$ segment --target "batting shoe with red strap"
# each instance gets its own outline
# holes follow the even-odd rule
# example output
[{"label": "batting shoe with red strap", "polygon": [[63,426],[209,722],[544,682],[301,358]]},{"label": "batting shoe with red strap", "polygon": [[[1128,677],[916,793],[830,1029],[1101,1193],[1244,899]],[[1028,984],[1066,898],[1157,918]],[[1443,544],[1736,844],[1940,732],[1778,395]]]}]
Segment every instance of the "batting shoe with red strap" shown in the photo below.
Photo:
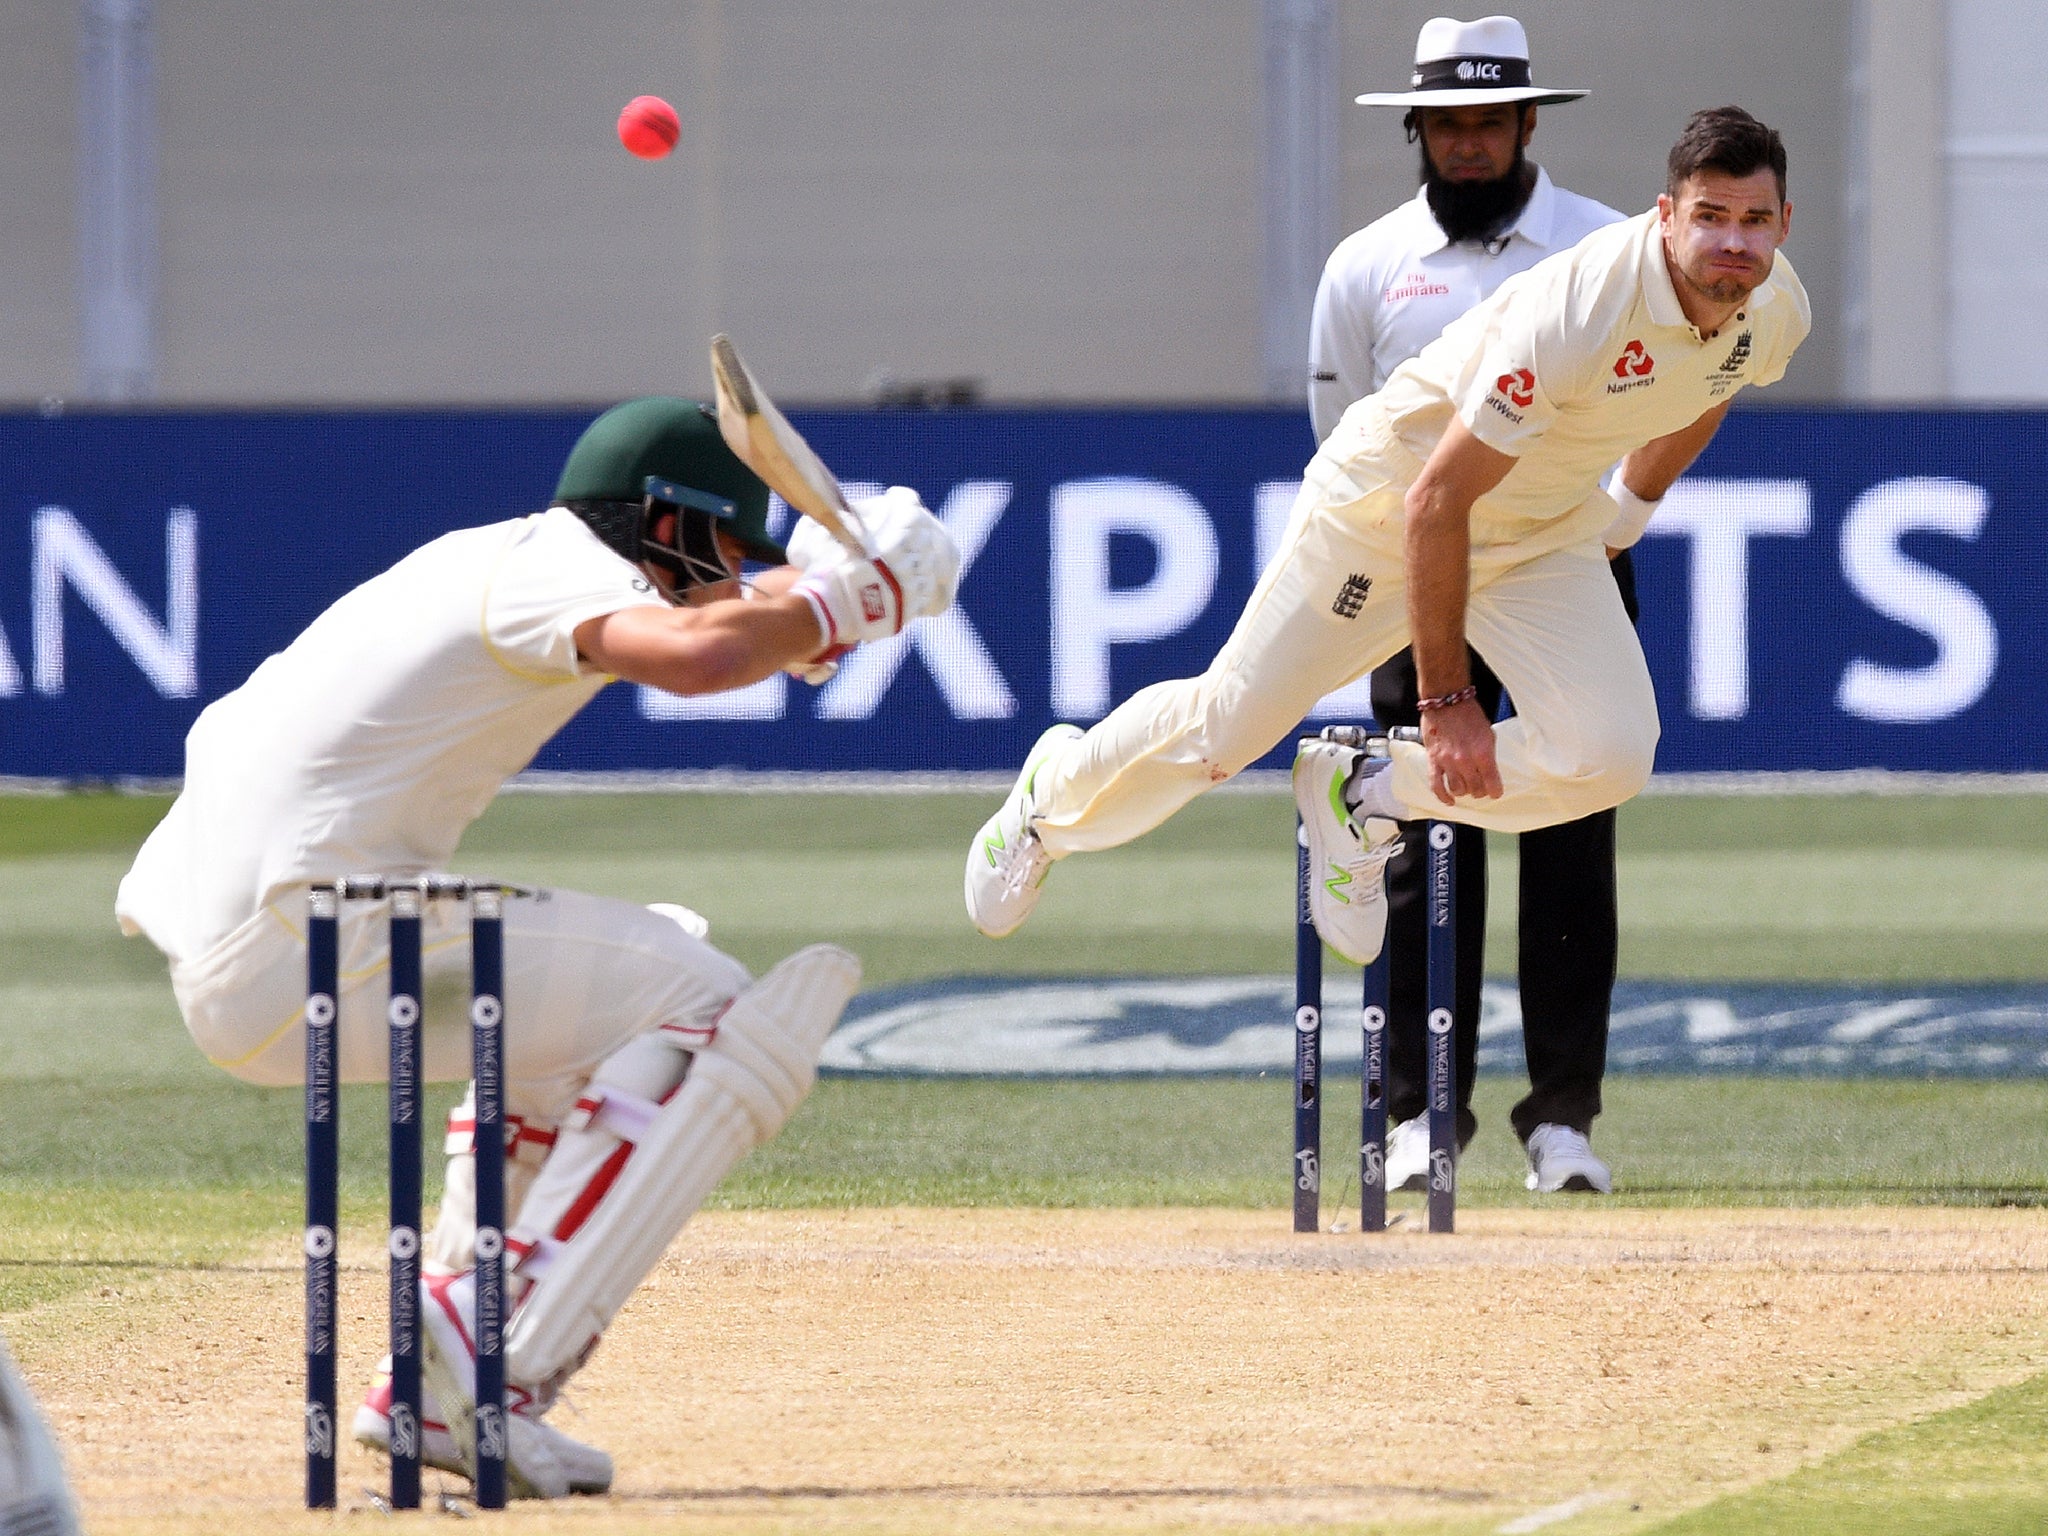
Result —
[{"label": "batting shoe with red strap", "polygon": [[[456,1470],[474,1479],[476,1462],[475,1346],[472,1325],[475,1314],[475,1278],[473,1269],[454,1276],[428,1276],[420,1281],[425,1374],[456,1453]],[[570,1438],[541,1420],[553,1402],[527,1386],[506,1382],[506,1461],[508,1490],[517,1498],[556,1499],[578,1494],[603,1494],[611,1488],[615,1469],[608,1453]]]},{"label": "batting shoe with red strap", "polygon": [[1387,860],[1400,849],[1399,823],[1381,817],[1356,817],[1346,796],[1355,778],[1387,770],[1387,760],[1325,738],[1301,742],[1291,778],[1308,854],[1308,888],[1311,917],[1322,940],[1346,960],[1363,966],[1376,959],[1383,945],[1387,915],[1384,874]]},{"label": "batting shoe with red strap", "polygon": [[[392,1389],[391,1359],[387,1354],[376,1368],[370,1389],[353,1420],[353,1438],[364,1447],[388,1456],[390,1450]],[[444,1421],[433,1393],[423,1387],[420,1405],[421,1434],[420,1459],[423,1464],[456,1475],[468,1476],[458,1449]]]}]

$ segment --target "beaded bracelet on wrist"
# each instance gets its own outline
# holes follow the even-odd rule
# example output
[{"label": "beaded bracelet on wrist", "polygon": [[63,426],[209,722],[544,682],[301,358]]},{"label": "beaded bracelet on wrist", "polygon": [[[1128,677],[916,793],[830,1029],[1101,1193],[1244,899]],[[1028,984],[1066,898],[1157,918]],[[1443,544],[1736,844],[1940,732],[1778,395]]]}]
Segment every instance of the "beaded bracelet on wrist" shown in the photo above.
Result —
[{"label": "beaded bracelet on wrist", "polygon": [[1462,688],[1439,696],[1419,698],[1417,702],[1418,712],[1426,713],[1448,709],[1477,697],[1477,686],[1469,684]]}]

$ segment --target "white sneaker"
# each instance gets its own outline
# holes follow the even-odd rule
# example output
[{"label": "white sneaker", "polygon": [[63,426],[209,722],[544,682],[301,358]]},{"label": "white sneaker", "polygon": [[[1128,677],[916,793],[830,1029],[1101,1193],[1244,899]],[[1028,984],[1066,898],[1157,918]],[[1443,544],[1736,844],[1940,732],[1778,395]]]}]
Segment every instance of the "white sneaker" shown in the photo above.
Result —
[{"label": "white sneaker", "polygon": [[1573,1128],[1555,1123],[1542,1123],[1532,1132],[1525,1145],[1530,1167],[1524,1183],[1527,1190],[1549,1193],[1558,1191],[1612,1193],[1611,1169],[1592,1151],[1587,1136]]},{"label": "white sneaker", "polygon": [[1425,1114],[1398,1123],[1391,1128],[1387,1138],[1385,1168],[1386,1186],[1389,1191],[1424,1191],[1427,1186],[1431,1149],[1428,1119]]},{"label": "white sneaker", "polygon": [[979,932],[998,939],[1014,931],[1029,916],[1053,861],[1031,828],[1033,783],[1038,770],[1055,751],[1085,734],[1076,726],[1059,723],[1039,736],[1002,807],[982,825],[968,853],[965,874],[965,897],[968,914]]},{"label": "white sneaker", "polygon": [[[367,1448],[388,1456],[390,1450],[392,1389],[391,1360],[388,1355],[379,1362],[366,1397],[355,1413],[352,1430],[354,1440]],[[423,1464],[456,1475],[469,1475],[432,1392],[423,1386],[420,1404],[420,1460]]]},{"label": "white sneaker", "polygon": [[1293,789],[1309,854],[1309,895],[1312,920],[1323,941],[1349,962],[1365,965],[1376,959],[1383,945],[1387,916],[1384,877],[1387,860],[1400,849],[1398,822],[1367,816],[1361,827],[1344,801],[1344,789],[1363,761],[1366,773],[1385,771],[1384,759],[1370,759],[1358,749],[1320,739],[1301,744],[1293,768]]},{"label": "white sneaker", "polygon": [[[475,1315],[474,1270],[455,1276],[429,1276],[420,1281],[424,1372],[457,1450],[460,1473],[475,1479],[476,1454],[475,1357],[470,1328]],[[610,1489],[615,1471],[609,1454],[577,1441],[541,1421],[547,1405],[533,1389],[507,1381],[506,1460],[508,1490],[514,1498],[557,1499],[576,1494],[602,1494]]]}]

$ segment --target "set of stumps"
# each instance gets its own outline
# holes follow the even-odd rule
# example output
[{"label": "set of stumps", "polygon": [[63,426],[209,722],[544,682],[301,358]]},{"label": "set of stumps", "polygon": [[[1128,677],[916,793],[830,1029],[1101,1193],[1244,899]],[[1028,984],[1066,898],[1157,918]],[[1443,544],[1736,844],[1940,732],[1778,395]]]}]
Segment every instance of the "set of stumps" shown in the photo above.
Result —
[{"label": "set of stumps", "polygon": [[[336,1506],[338,1282],[341,911],[349,902],[386,903],[389,927],[389,1332],[392,1380],[389,1505],[398,1509],[419,1508],[421,1500],[422,1323],[419,1312],[423,1165],[422,1116],[424,981],[422,921],[429,904],[447,899],[468,904],[472,970],[471,1031],[476,1148],[503,1145],[503,904],[518,888],[446,877],[396,878],[367,876],[314,884],[309,891],[305,1101],[307,1196],[305,1239],[306,1397],[304,1415],[307,1507]],[[503,1508],[507,1492],[504,1374],[503,1157],[475,1158],[476,1268],[474,1462],[475,1501],[484,1509]]]},{"label": "set of stumps", "polygon": [[[1428,1230],[1447,1233],[1454,1230],[1456,1195],[1456,1078],[1453,1031],[1456,979],[1454,831],[1449,822],[1427,822],[1427,1113],[1430,1147],[1427,1198]],[[1320,1231],[1322,1089],[1323,1085],[1323,947],[1309,909],[1312,871],[1307,841],[1297,821],[1293,1205],[1295,1232]],[[1391,939],[1363,971],[1360,1169],[1360,1229],[1365,1232],[1386,1231],[1387,1045]],[[1330,726],[1320,738],[1364,749],[1371,734],[1359,726]]]}]

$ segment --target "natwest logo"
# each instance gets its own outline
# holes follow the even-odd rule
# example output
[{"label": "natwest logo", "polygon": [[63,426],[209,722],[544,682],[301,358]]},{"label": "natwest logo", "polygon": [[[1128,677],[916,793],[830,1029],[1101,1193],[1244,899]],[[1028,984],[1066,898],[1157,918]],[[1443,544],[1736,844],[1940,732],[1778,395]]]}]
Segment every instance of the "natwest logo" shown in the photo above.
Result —
[{"label": "natwest logo", "polygon": [[1519,408],[1526,408],[1533,403],[1535,378],[1532,371],[1526,367],[1500,376],[1495,383],[1495,391]]},{"label": "natwest logo", "polygon": [[1631,339],[1613,365],[1613,373],[1617,378],[1644,377],[1650,374],[1654,367],[1654,360],[1647,352],[1640,339]]}]

